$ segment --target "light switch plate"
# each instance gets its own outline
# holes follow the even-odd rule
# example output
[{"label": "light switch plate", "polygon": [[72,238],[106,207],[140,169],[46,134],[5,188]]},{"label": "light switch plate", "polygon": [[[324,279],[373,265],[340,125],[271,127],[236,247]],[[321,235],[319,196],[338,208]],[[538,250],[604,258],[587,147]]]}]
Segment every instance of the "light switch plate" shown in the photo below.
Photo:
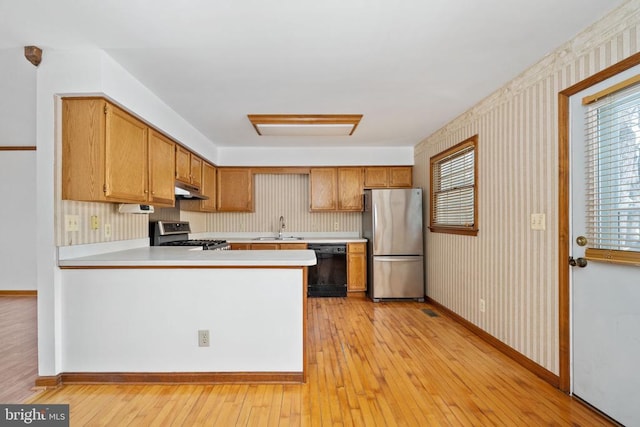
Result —
[{"label": "light switch plate", "polygon": [[546,230],[546,215],[543,213],[532,213],[531,216],[531,229],[534,230]]}]

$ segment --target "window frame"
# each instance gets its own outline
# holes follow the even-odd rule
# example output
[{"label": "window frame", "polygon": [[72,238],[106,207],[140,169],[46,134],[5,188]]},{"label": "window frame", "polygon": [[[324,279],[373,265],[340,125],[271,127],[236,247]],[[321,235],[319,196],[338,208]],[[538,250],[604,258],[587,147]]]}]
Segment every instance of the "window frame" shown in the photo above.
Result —
[{"label": "window frame", "polygon": [[[637,96],[640,91],[640,75],[637,75],[582,99],[582,104],[585,108],[585,120],[592,119],[598,122],[585,124],[585,131],[598,129],[604,123],[609,126],[614,122],[619,123],[619,117],[615,119],[609,119],[605,122],[600,121],[599,113],[601,109],[606,111],[608,107],[620,108],[620,103],[627,97]],[[586,229],[589,242],[585,250],[585,258],[589,260],[612,263],[638,265],[640,264],[640,252],[637,248],[627,249],[621,249],[609,247],[615,239],[604,243],[603,234],[599,229],[603,224],[599,222],[602,213],[594,211],[587,215],[586,222],[593,224],[591,229]],[[585,150],[592,149],[599,149],[602,140],[598,134],[585,141]],[[586,202],[596,205],[600,202],[600,195],[611,197],[615,192],[598,192]],[[618,171],[614,166],[606,171]],[[593,161],[598,157],[589,157]],[[613,137],[617,140],[620,137]]]},{"label": "window frame", "polygon": [[[430,211],[429,228],[431,232],[473,236],[477,236],[479,230],[478,221],[478,136],[477,134],[435,155],[430,158],[430,200]],[[434,222],[435,215],[434,214],[437,208],[436,195],[434,187],[434,181],[435,167],[440,164],[447,158],[452,159],[457,158],[456,154],[461,155],[471,146],[474,154],[473,163],[473,172],[474,176],[473,189],[473,224],[469,225],[460,224],[454,225],[447,225],[439,224]]]}]

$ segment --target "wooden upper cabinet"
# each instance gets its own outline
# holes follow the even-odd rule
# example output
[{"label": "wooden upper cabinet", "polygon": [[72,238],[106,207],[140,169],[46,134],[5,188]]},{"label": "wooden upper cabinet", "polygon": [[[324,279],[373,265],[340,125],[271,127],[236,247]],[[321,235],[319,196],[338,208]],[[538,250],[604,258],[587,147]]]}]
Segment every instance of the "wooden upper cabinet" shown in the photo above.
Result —
[{"label": "wooden upper cabinet", "polygon": [[362,195],[363,187],[362,168],[358,167],[346,167],[344,168],[311,168],[310,173],[310,197],[311,201],[310,206],[311,211],[362,211]]},{"label": "wooden upper cabinet", "polygon": [[389,167],[389,187],[412,187],[412,179],[413,171],[411,166],[404,166],[400,167]]},{"label": "wooden upper cabinet", "polygon": [[147,202],[148,186],[147,187],[148,171],[147,166],[148,152],[147,134],[148,129],[145,124],[124,111],[107,103],[105,150],[105,162],[106,180],[105,195],[107,199],[137,201],[143,203]]},{"label": "wooden upper cabinet", "polygon": [[201,206],[203,211],[213,212],[216,211],[216,194],[217,184],[216,186],[217,177],[216,168],[211,164],[204,162],[202,168],[202,194],[209,198],[201,201]]},{"label": "wooden upper cabinet", "polygon": [[333,211],[337,210],[337,197],[338,193],[337,186],[337,168],[311,168],[309,180],[310,206],[310,211]]},{"label": "wooden upper cabinet", "polygon": [[217,210],[223,212],[228,212],[232,211],[239,212],[253,212],[253,176],[250,168],[218,168],[217,181]]},{"label": "wooden upper cabinet", "polygon": [[187,184],[191,184],[191,152],[185,148],[179,145],[176,145],[175,158],[175,179],[182,182]]},{"label": "wooden upper cabinet", "polygon": [[203,160],[191,152],[190,159],[190,176],[191,184],[196,187],[200,189],[202,185],[203,176],[202,178],[203,170]]},{"label": "wooden upper cabinet", "polygon": [[155,206],[174,206],[175,202],[174,190],[175,172],[175,143],[167,137],[152,129],[149,130],[149,142],[148,146],[149,154],[149,203]]},{"label": "wooden upper cabinet", "polygon": [[364,170],[364,188],[403,188],[412,187],[412,166],[393,166],[391,167],[366,167]]},{"label": "wooden upper cabinet", "polygon": [[186,184],[188,184],[200,189],[202,182],[202,170],[203,160],[199,157],[180,145],[176,145],[175,159],[176,169],[175,179]]},{"label": "wooden upper cabinet", "polygon": [[364,188],[383,188],[388,186],[389,178],[388,180],[389,172],[389,167],[366,167],[364,171]]},{"label": "wooden upper cabinet", "polygon": [[209,198],[204,200],[196,199],[189,200],[185,199],[180,201],[180,209],[188,211],[211,212],[216,212],[216,184],[217,180],[216,167],[206,162],[202,162],[202,182],[200,188],[202,194]]},{"label": "wooden upper cabinet", "polygon": [[121,109],[101,98],[64,98],[63,102],[62,125],[62,199],[90,201],[107,201],[129,203],[148,203],[148,129],[147,125]]},{"label": "wooden upper cabinet", "polygon": [[363,170],[359,167],[352,167],[348,168],[338,168],[337,172],[338,176],[338,210],[343,211],[363,211],[363,205],[362,195],[363,191]]}]

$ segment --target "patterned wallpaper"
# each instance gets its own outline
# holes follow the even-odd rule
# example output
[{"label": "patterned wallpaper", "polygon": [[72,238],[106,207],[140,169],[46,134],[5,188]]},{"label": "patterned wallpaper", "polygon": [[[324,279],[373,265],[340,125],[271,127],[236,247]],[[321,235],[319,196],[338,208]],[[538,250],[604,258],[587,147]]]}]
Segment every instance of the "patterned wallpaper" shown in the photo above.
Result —
[{"label": "patterned wallpaper", "polygon": [[[476,238],[427,232],[427,287],[429,296],[554,373],[559,373],[558,322],[558,187],[557,92],[637,52],[640,40],[640,1],[631,0],[553,52],[477,105],[417,145],[415,151],[414,182],[428,191],[429,157],[475,134],[479,134],[478,162],[479,174],[479,234]],[[531,213],[546,213],[546,231],[530,230]],[[486,301],[486,313],[479,312],[480,298]]]},{"label": "patterned wallpaper", "polygon": [[[285,217],[286,233],[305,232],[359,232],[361,225],[361,213],[310,213],[308,207],[308,175],[283,174],[255,175],[254,198],[255,213],[204,213],[181,211],[177,209],[157,209],[151,218],[155,220],[160,219],[186,220],[190,221],[193,233],[208,232],[277,232],[278,220],[281,215]],[[122,214],[118,212],[118,204],[60,200],[59,204],[56,233],[58,246],[62,246],[144,238],[148,236],[148,222],[150,218],[146,215]],[[64,232],[64,218],[66,214],[80,215],[80,230],[76,232]],[[95,231],[90,229],[90,219],[91,215],[98,215],[101,227]],[[112,237],[104,237],[104,224],[111,224]]]}]

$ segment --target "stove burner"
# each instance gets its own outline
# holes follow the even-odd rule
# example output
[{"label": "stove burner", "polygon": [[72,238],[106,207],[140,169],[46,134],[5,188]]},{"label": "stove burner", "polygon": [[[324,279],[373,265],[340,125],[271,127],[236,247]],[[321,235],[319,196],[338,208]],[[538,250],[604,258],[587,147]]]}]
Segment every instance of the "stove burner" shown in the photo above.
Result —
[{"label": "stove burner", "polygon": [[189,240],[188,236],[191,231],[189,223],[185,221],[158,221],[149,223],[150,235],[150,242],[151,246],[184,246],[199,247],[205,250],[229,250],[230,246],[225,240],[209,239],[195,239]]},{"label": "stove burner", "polygon": [[202,246],[203,250],[224,250],[229,249],[229,244],[224,240],[183,240],[179,241],[176,241],[161,243],[160,246]]}]

